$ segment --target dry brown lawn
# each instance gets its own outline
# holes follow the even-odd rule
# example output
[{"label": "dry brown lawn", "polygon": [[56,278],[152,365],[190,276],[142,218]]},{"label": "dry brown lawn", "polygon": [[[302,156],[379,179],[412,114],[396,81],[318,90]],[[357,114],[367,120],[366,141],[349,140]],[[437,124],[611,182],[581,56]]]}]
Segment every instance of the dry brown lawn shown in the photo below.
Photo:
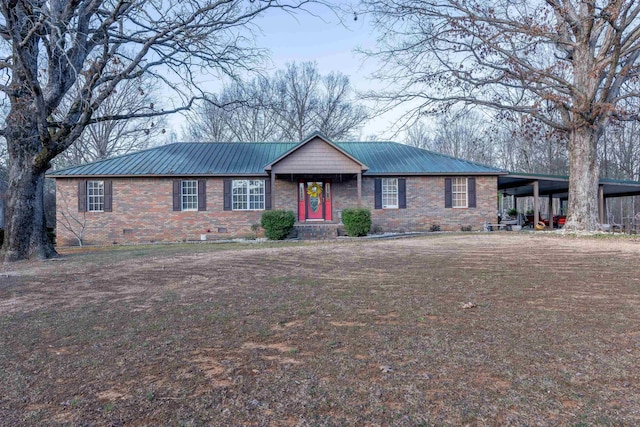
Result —
[{"label": "dry brown lawn", "polygon": [[512,426],[627,426],[640,425],[640,241],[628,238],[576,238],[528,233],[436,234],[417,238],[294,244],[201,244],[69,251],[58,260],[0,265],[0,426],[44,425],[327,426],[429,426],[433,425]]}]

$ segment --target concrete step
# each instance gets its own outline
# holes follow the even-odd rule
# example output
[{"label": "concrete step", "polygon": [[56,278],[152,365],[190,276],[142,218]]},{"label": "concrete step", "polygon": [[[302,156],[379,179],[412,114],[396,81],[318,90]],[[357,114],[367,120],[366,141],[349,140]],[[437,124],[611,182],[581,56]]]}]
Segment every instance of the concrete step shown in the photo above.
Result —
[{"label": "concrete step", "polygon": [[345,227],[341,224],[333,223],[312,224],[306,223],[300,223],[295,225],[294,226],[294,231],[299,239],[304,240],[321,240],[334,239],[339,236],[339,231]]}]

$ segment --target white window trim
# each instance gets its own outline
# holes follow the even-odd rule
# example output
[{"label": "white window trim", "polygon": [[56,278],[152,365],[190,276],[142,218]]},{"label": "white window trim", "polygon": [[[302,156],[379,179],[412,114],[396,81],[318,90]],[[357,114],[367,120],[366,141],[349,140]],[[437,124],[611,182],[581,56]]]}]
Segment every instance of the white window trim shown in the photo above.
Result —
[{"label": "white window trim", "polygon": [[[266,184],[264,180],[261,180],[232,180],[231,197],[231,203],[233,211],[261,211],[265,210],[266,202]],[[243,189],[247,190],[243,195],[246,199],[245,207],[236,208],[236,204],[235,193],[237,183],[246,183],[246,185]],[[251,208],[251,196],[262,196],[262,207],[258,208]],[[260,194],[254,195],[251,194],[252,184],[254,187],[256,182],[260,182],[262,191]]]},{"label": "white window trim", "polygon": [[[381,187],[382,207],[384,209],[399,209],[399,183],[397,178],[382,178],[382,189]],[[389,181],[395,181],[395,204],[385,204],[385,199],[386,201],[385,194],[392,196],[393,192],[385,193],[385,188],[389,187]]]},{"label": "white window trim", "polygon": [[[182,180],[181,183],[180,199],[181,205],[181,211],[198,211],[198,184],[197,180]],[[184,189],[185,191],[185,183],[192,183],[196,186],[194,188],[196,193],[192,194],[185,194]],[[195,207],[191,207],[189,208],[185,207],[185,198],[191,196],[195,196]]]},{"label": "white window trim", "polygon": [[[104,181],[96,180],[90,180],[92,181],[87,181],[86,186],[87,208],[87,212],[104,212],[105,194],[105,188]],[[91,192],[96,189],[92,188],[92,186],[95,182],[100,186],[102,190],[102,194],[96,195]],[[92,209],[96,205],[102,206],[102,209]],[[93,198],[93,203],[91,202]]]},{"label": "white window trim", "polygon": [[[451,194],[452,200],[452,208],[457,209],[463,209],[468,208],[469,195],[468,182],[468,178],[464,177],[454,177],[452,180],[452,190]],[[456,194],[465,194],[465,201],[463,205],[456,206]],[[459,192],[461,191],[455,192],[456,185],[456,180],[464,180],[464,192]]]}]

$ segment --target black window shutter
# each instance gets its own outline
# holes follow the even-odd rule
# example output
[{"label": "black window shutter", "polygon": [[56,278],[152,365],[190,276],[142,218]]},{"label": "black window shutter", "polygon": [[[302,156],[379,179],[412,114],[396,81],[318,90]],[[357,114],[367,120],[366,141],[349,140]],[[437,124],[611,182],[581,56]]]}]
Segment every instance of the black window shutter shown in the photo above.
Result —
[{"label": "black window shutter", "polygon": [[445,208],[452,208],[452,179],[450,178],[445,178]]},{"label": "black window shutter", "polygon": [[398,204],[400,209],[406,209],[406,179],[398,179]]},{"label": "black window shutter", "polygon": [[382,181],[379,177],[374,180],[374,208],[377,209],[382,209]]},{"label": "black window shutter", "polygon": [[265,183],[265,210],[272,210],[271,195],[272,190],[271,185],[271,180],[266,178]]},{"label": "black window shutter", "polygon": [[475,208],[476,206],[476,179],[474,178],[469,178],[468,181],[468,207],[471,208]]},{"label": "black window shutter", "polygon": [[87,210],[87,193],[86,195],[87,181],[85,180],[80,180],[78,183],[78,211],[81,212],[86,212]]},{"label": "black window shutter", "polygon": [[203,180],[198,180],[198,211],[206,211],[206,180],[202,179]]},{"label": "black window shutter", "polygon": [[179,180],[174,180],[173,183],[173,211],[181,211],[181,181]]},{"label": "black window shutter", "polygon": [[103,211],[106,212],[112,212],[112,181],[110,180],[105,180],[104,183],[104,202]]},{"label": "black window shutter", "polygon": [[228,211],[232,210],[232,180],[230,179],[224,179],[223,182],[223,210]]}]

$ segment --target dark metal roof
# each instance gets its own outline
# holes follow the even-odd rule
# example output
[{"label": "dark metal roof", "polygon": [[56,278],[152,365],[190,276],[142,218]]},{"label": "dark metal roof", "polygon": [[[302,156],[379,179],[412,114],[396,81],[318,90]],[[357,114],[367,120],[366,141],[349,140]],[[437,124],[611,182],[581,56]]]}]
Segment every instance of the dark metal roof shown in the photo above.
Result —
[{"label": "dark metal roof", "polygon": [[[535,174],[511,172],[509,174],[498,177],[498,189],[507,194],[522,197],[533,196],[533,182],[538,180],[539,195],[552,195],[556,198],[564,199],[568,198],[569,176],[557,175]],[[616,197],[640,195],[640,182],[635,181],[621,180],[606,178],[601,178],[598,183],[602,185],[604,197]]]},{"label": "dark metal roof", "polygon": [[[113,158],[51,172],[47,175],[55,178],[86,176],[174,176],[197,175],[201,176],[214,175],[266,175],[265,167],[301,143],[174,143]],[[482,174],[491,175],[506,174],[502,170],[394,142],[340,142],[332,143],[370,168],[364,175],[405,174]]]},{"label": "dark metal roof", "polygon": [[364,175],[393,174],[488,174],[492,175],[501,174],[506,174],[507,172],[499,169],[460,159],[403,144],[392,142],[344,142],[335,143],[370,168]]}]

